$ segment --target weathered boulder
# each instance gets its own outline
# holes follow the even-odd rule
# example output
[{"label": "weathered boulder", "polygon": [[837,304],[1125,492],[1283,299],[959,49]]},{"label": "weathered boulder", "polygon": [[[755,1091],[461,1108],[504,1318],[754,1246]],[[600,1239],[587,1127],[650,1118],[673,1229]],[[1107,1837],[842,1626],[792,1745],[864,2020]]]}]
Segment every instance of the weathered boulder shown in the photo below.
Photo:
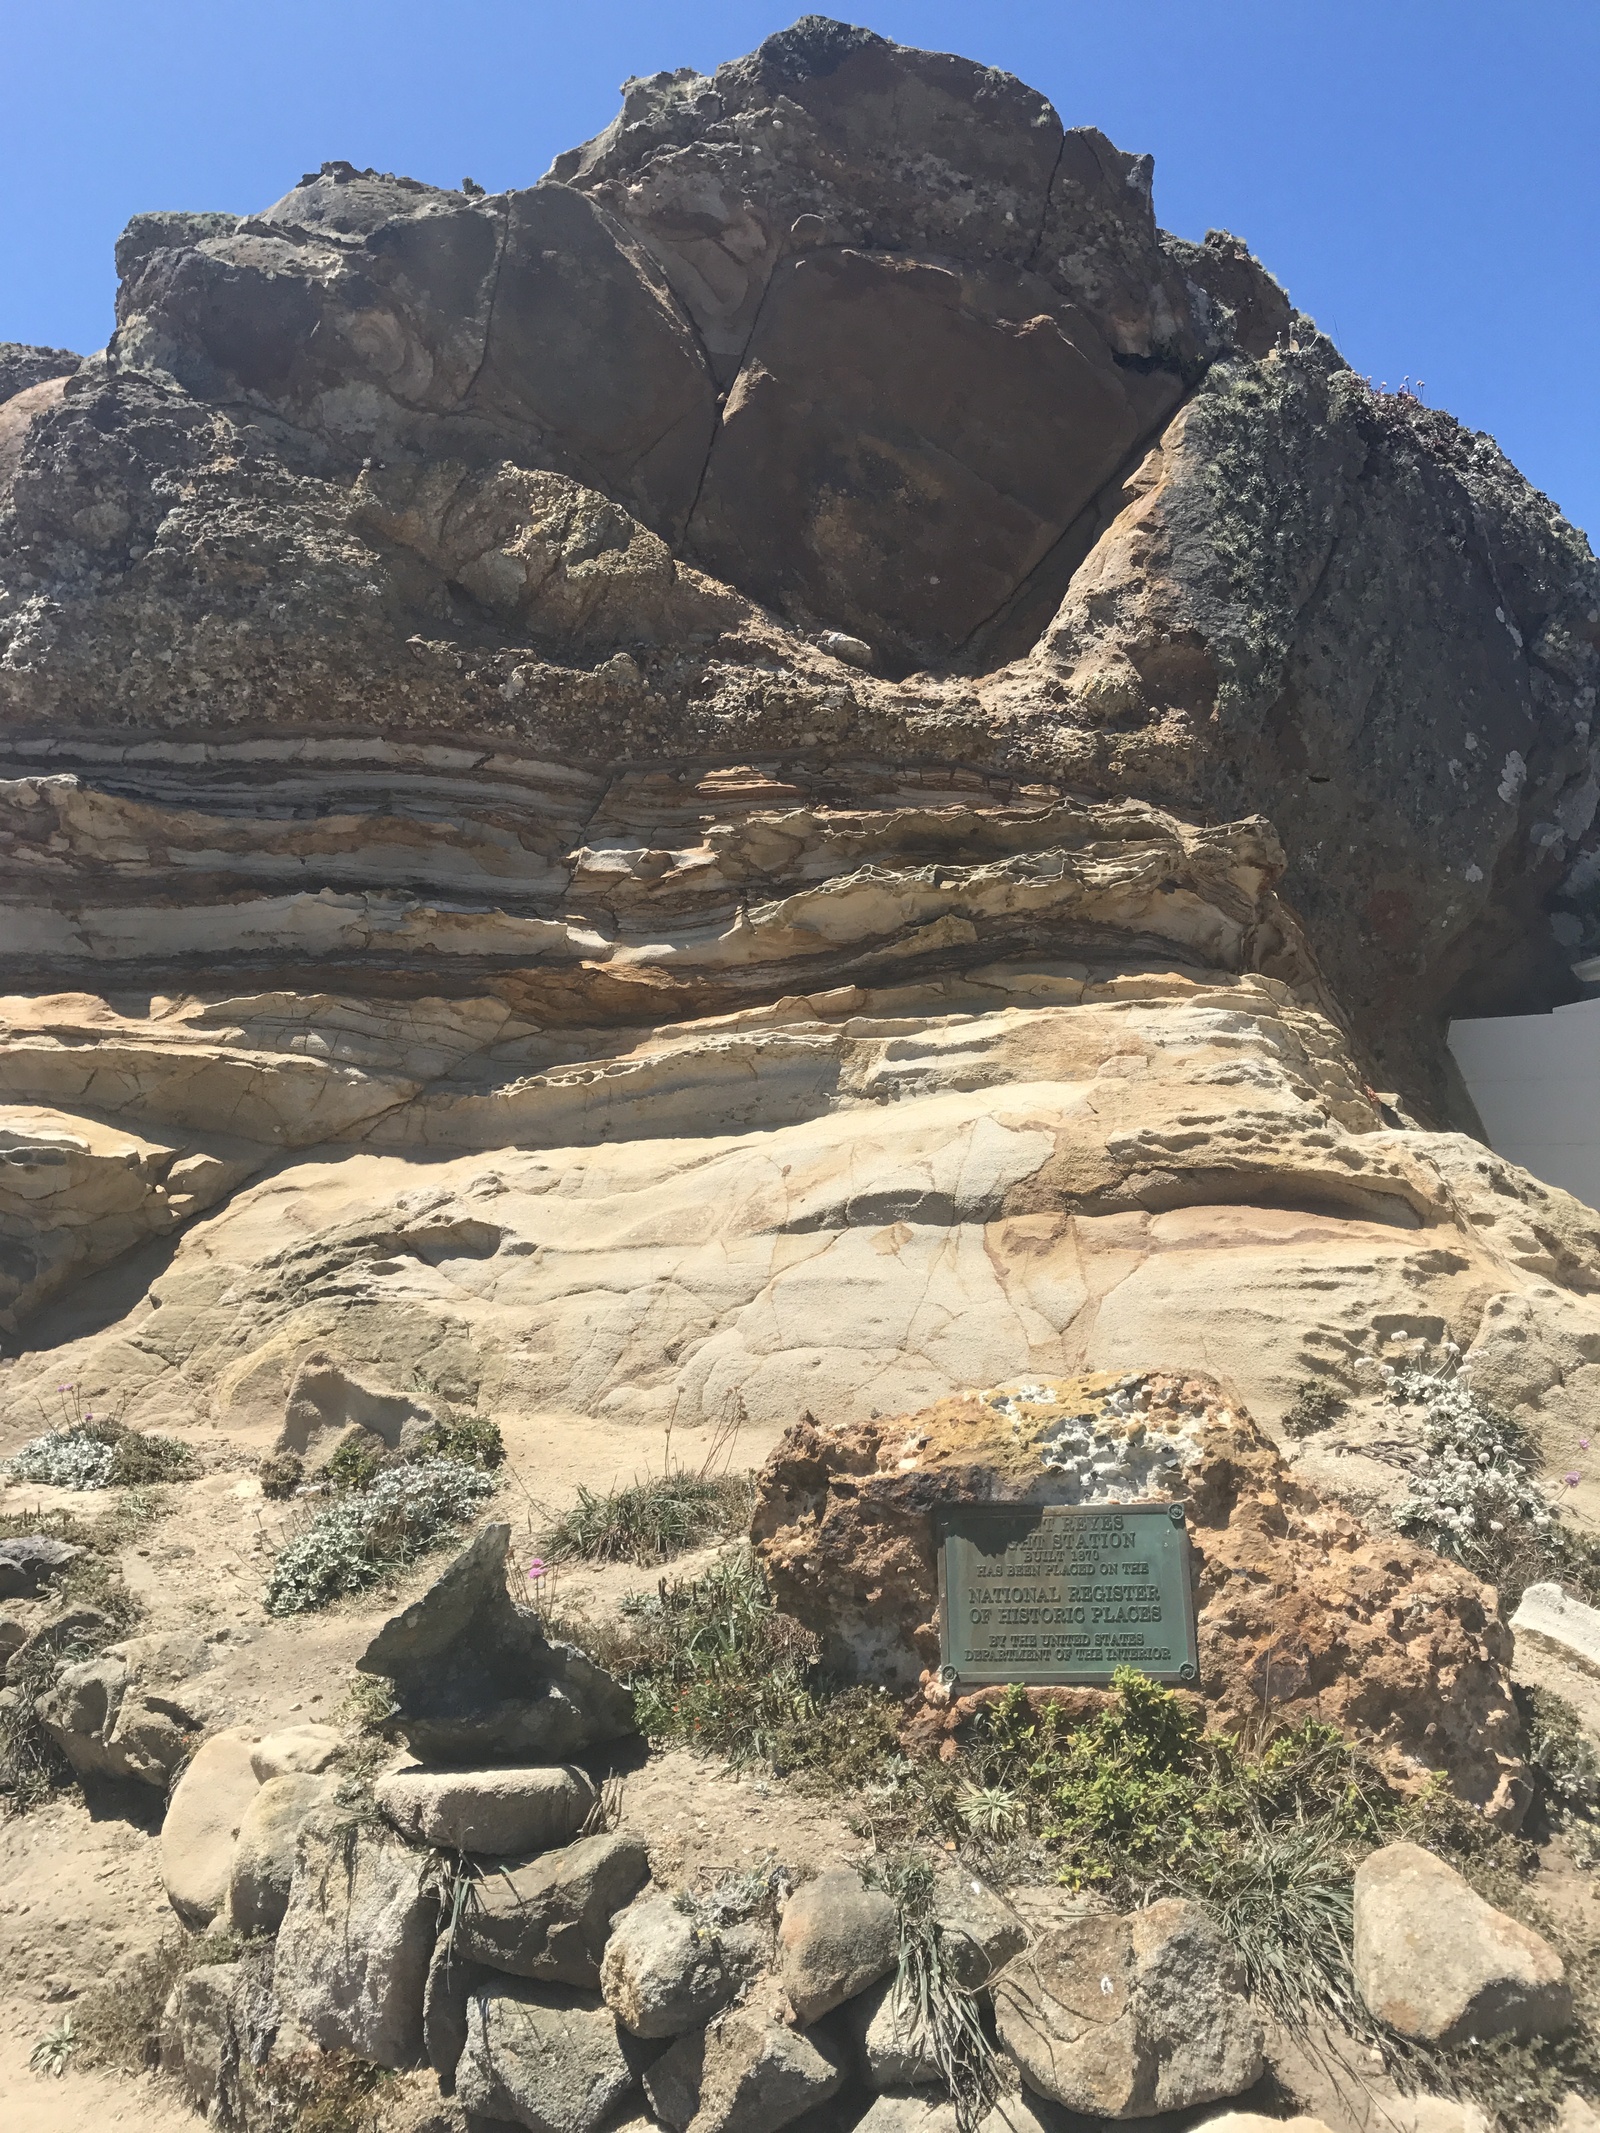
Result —
[{"label": "weathered boulder", "polygon": [[[857,2124],[856,2133],[958,2133],[955,2105],[945,2097],[903,2089],[880,2094]],[[991,2120],[984,2120],[984,2133],[989,2133]]]},{"label": "weathered boulder", "polygon": [[204,1727],[205,1696],[183,1686],[212,1665],[214,1653],[201,1638],[179,1633],[133,1637],[59,1671],[53,1688],[36,1704],[41,1719],[80,1777],[140,1782],[164,1788]]},{"label": "weathered boulder", "polygon": [[614,1920],[601,1963],[600,1984],[605,2001],[632,2034],[648,2038],[673,2037],[703,2025],[731,2001],[755,1976],[767,1951],[767,1936],[752,1925],[711,1925],[675,1896],[653,1895],[633,1904]]},{"label": "weathered boulder", "polygon": [[1414,1844],[1384,1846],[1362,1860],[1355,1878],[1354,1968],[1358,1986],[1371,2012],[1404,2034],[1443,2048],[1498,2036],[1526,2037],[1566,2027],[1572,2017],[1572,1996],[1562,1960],[1544,1937],[1488,1904],[1445,1862]]},{"label": "weathered boulder", "polygon": [[1032,2089],[1081,2113],[1114,2119],[1137,2118],[1237,2095],[1258,2080],[1264,2065],[1262,2024],[1246,1997],[1243,1960],[1200,1906],[1168,1898],[1128,1917],[1094,1916],[1054,1929],[1010,1965],[994,1986],[998,2035]]},{"label": "weathered boulder", "polygon": [[341,1734],[331,1727],[309,1723],[285,1728],[264,1737],[252,1751],[251,1762],[253,1771],[260,1782],[287,1775],[313,1775],[327,1770],[337,1755],[342,1744]]},{"label": "weathered boulder", "polygon": [[245,1808],[233,1849],[226,1900],[227,1920],[235,1931],[248,1936],[276,1933],[286,1911],[296,1863],[299,1833],[311,1814],[329,1799],[334,1781],[323,1776],[301,1773],[266,1778]]},{"label": "weathered boulder", "polygon": [[228,1899],[235,1843],[259,1787],[250,1759],[256,1736],[238,1728],[221,1731],[203,1742],[188,1764],[172,1794],[161,1828],[162,1873],[168,1897],[179,1917],[190,1927],[206,1927]]},{"label": "weathered boulder", "polygon": [[191,2106],[210,2117],[215,2104],[225,2123],[230,2105],[237,2101],[241,2062],[251,2058],[253,2044],[259,2052],[270,2038],[270,1992],[256,1964],[239,1961],[198,1966],[187,1971],[174,1985],[163,2012],[160,2037],[161,2071],[178,2079]]},{"label": "weathered boulder", "polygon": [[523,1862],[500,1860],[475,1878],[456,1928],[456,1947],[464,1958],[513,1975],[586,1987],[597,1986],[612,1917],[630,1901],[650,1875],[647,1847],[637,1837],[616,1833],[587,1838]]},{"label": "weathered boulder", "polygon": [[0,1599],[37,1598],[42,1589],[83,1553],[82,1548],[53,1535],[42,1533],[25,1533],[0,1540]]},{"label": "weathered boulder", "polygon": [[502,1979],[476,1989],[468,2002],[466,2043],[456,2071],[456,2093],[464,2109],[483,2118],[512,2121],[539,2133],[594,2133],[637,2086],[643,2050],[623,2029],[598,1997],[558,1986]]},{"label": "weathered boulder", "polygon": [[896,1963],[899,1947],[897,1913],[892,1899],[881,1890],[866,1887],[858,1874],[847,1870],[831,1870],[798,1888],[786,1903],[778,1929],[778,1978],[799,2022],[807,2025],[877,1981]]},{"label": "weathered boulder", "polygon": [[507,1589],[505,1564],[511,1528],[490,1523],[419,1599],[384,1625],[357,1663],[361,1671],[390,1679],[396,1706],[387,1726],[424,1760],[473,1766],[488,1758],[557,1759],[625,1736],[635,1729],[631,1694],[570,1645],[547,1640],[537,1615],[516,1605]]},{"label": "weathered boulder", "polygon": [[428,2065],[438,2077],[442,2093],[453,2094],[456,2069],[466,2044],[468,2010],[473,1993],[497,1979],[460,1956],[446,1923],[435,1944],[424,1989],[423,2020],[424,2054]]},{"label": "weathered boulder", "polygon": [[422,2061],[424,1991],[436,1938],[439,1898],[431,1858],[378,1835],[351,1817],[325,1809],[303,1825],[288,1903],[278,1935],[274,1971],[276,1989],[284,2006],[324,2050],[347,2050],[386,2068],[404,2069]]},{"label": "weathered boulder", "polygon": [[475,1854],[528,1854],[566,1843],[575,1836],[597,1803],[598,1790],[587,1774],[570,1764],[527,1768],[452,1772],[398,1771],[383,1776],[373,1786],[377,1806],[397,1828],[417,1841]]},{"label": "weathered boulder", "polygon": [[675,2133],[751,2133],[775,2133],[834,2095],[847,2080],[848,2064],[842,2048],[823,2028],[799,2034],[783,2021],[778,2003],[759,1993],[744,2004],[720,2014],[704,2029],[681,2037],[645,2070],[645,2088],[653,2115]]},{"label": "weathered boulder", "polygon": [[274,1449],[303,1455],[318,1450],[323,1457],[351,1427],[368,1432],[388,1450],[410,1449],[437,1418],[431,1408],[409,1396],[369,1385],[354,1375],[335,1357],[319,1350],[302,1357],[288,1392],[283,1427]]},{"label": "weathered boulder", "polygon": [[1154,1496],[1184,1501],[1197,1569],[1199,1685],[1214,1721],[1237,1726],[1269,1706],[1289,1724],[1313,1715],[1369,1741],[1397,1782],[1414,1788],[1434,1768],[1499,1823],[1516,1825],[1529,1796],[1520,1719],[1510,1689],[1511,1638],[1490,1593],[1464,1570],[1396,1534],[1370,1531],[1303,1481],[1250,1418],[1205,1377],[1140,1371],[1035,1381],[949,1399],[914,1415],[831,1429],[799,1423],[773,1453],[760,1477],[753,1531],[778,1604],[818,1635],[834,1668],[909,1685],[939,1662],[934,1505],[953,1500],[1071,1504]]}]

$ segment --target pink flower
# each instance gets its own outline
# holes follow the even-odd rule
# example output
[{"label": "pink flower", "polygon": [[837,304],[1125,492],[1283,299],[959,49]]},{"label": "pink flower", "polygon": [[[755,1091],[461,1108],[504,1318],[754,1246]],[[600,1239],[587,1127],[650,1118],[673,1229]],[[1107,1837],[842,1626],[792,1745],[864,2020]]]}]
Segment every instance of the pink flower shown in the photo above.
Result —
[{"label": "pink flower", "polygon": [[1586,1436],[1578,1440],[1580,1449],[1588,1450],[1590,1447],[1590,1440]]},{"label": "pink flower", "polygon": [[542,1559],[533,1558],[526,1573],[530,1582],[536,1582],[546,1574],[546,1566]]},{"label": "pink flower", "polygon": [[1567,1485],[1574,1487],[1580,1484],[1581,1476],[1578,1472],[1569,1472],[1564,1478]]}]

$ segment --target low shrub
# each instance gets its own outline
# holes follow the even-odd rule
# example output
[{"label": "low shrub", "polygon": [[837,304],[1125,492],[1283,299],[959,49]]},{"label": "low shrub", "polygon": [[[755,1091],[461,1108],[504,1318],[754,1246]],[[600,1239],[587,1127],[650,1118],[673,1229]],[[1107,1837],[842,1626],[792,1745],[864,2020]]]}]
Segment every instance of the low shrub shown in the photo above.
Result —
[{"label": "low shrub", "polygon": [[386,1464],[386,1454],[381,1442],[365,1431],[352,1430],[338,1445],[321,1471],[321,1477],[329,1487],[341,1493],[365,1491],[370,1488]]},{"label": "low shrub", "polygon": [[200,1463],[192,1451],[177,1440],[130,1428],[114,1420],[96,1419],[91,1413],[29,1441],[7,1462],[12,1480],[81,1491],[187,1480],[200,1474]]},{"label": "low shrub", "polygon": [[419,1444],[417,1457],[450,1459],[488,1471],[498,1469],[505,1461],[505,1446],[499,1426],[491,1418],[471,1415],[463,1417],[448,1416],[429,1426]]},{"label": "low shrub", "polygon": [[386,1467],[365,1489],[351,1488],[313,1516],[307,1526],[284,1545],[270,1572],[264,1602],[268,1614],[283,1615],[320,1608],[335,1598],[361,1590],[440,1544],[451,1532],[472,1517],[478,1504],[494,1491],[494,1482],[481,1470],[442,1458]]},{"label": "low shrub", "polygon": [[305,1473],[304,1460],[292,1451],[265,1456],[258,1465],[257,1474],[264,1496],[270,1500],[281,1501],[291,1498],[302,1483]]},{"label": "low shrub", "polygon": [[705,1475],[678,1470],[598,1494],[580,1486],[576,1505],[542,1534],[537,1547],[551,1561],[623,1562],[639,1566],[654,1565],[695,1546],[730,1535],[748,1525],[753,1499],[753,1481],[749,1475]]}]

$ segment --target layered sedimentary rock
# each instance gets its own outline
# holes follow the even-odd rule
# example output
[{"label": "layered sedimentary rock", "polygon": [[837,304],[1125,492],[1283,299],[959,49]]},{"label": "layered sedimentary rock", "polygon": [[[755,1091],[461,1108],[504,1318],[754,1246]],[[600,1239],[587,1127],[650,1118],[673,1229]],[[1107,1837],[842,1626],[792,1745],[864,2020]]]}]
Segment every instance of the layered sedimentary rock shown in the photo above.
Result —
[{"label": "layered sedimentary rock", "polygon": [[308,1354],[371,1383],[643,1421],[868,1419],[1029,1373],[1164,1366],[1226,1374],[1270,1427],[1308,1377],[1363,1403],[1362,1362],[1452,1336],[1561,1459],[1591,1400],[1600,1347],[1600,1219],[1487,1153],[1438,1042],[1447,1004],[1547,1004],[1572,986],[1543,908],[1594,849],[1600,582],[1586,545],[1481,436],[1358,379],[1237,239],[1179,242],[1156,227],[1149,168],[1004,75],[811,17],[718,72],[630,83],[618,123],[529,186],[487,198],[330,162],[256,216],[140,215],[118,245],[118,333],[99,354],[4,350],[0,401],[0,1303],[21,1346],[56,1340],[46,1308],[116,1261],[142,1299],[71,1346],[9,1365],[8,1416],[61,1378],[115,1385],[131,1417],[211,1418],[271,1442]]}]

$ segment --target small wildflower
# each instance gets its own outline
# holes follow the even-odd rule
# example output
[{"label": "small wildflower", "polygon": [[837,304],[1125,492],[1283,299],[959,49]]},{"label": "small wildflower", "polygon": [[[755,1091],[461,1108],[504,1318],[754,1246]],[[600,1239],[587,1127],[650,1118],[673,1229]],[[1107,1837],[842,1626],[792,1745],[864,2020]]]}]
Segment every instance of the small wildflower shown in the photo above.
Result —
[{"label": "small wildflower", "polygon": [[1572,1487],[1578,1486],[1581,1480],[1580,1472],[1573,1471],[1566,1474],[1564,1478],[1567,1486]]},{"label": "small wildflower", "polygon": [[1590,1449],[1590,1441],[1588,1437],[1583,1437],[1578,1440],[1579,1448],[1585,1450]]},{"label": "small wildflower", "polygon": [[546,1573],[546,1565],[542,1559],[534,1558],[530,1561],[527,1571],[527,1577],[530,1582],[536,1582],[544,1577]]}]

